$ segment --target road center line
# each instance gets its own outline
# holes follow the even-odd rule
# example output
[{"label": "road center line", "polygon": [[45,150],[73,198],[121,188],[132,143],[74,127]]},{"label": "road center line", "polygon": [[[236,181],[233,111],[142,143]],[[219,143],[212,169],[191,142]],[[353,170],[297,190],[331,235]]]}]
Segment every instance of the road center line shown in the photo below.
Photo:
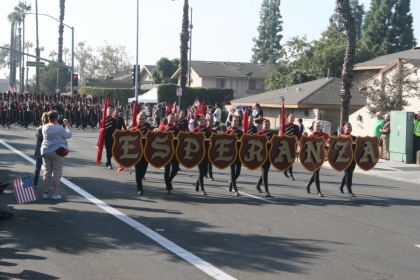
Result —
[{"label": "road center line", "polygon": [[[153,240],[160,245],[196,267],[215,279],[236,279],[231,276],[191,253],[182,248],[171,241],[162,236],[121,212],[110,206],[104,202],[98,199],[89,193],[73,183],[62,177],[61,182],[102,209],[135,229]],[[36,161],[29,157],[0,139],[0,143],[4,146],[35,165]]]},{"label": "road center line", "polygon": [[[277,202],[266,199],[260,197],[245,193],[246,192],[239,191],[239,194],[243,195],[257,199],[273,204],[277,204]],[[227,187],[223,187],[221,188],[228,189]]]}]

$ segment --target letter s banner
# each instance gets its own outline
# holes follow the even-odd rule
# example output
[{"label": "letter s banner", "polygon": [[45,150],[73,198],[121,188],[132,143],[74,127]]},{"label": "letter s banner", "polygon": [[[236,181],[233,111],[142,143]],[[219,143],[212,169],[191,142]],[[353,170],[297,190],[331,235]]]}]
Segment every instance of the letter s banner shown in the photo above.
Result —
[{"label": "letter s banner", "polygon": [[145,158],[149,163],[151,165],[156,168],[161,168],[168,164],[172,159],[174,155],[174,136],[173,132],[169,131],[160,131],[152,132],[154,131],[149,131],[146,136],[146,141],[145,148],[144,152]]},{"label": "letter s banner", "polygon": [[129,130],[117,130],[113,134],[114,142],[112,148],[112,153],[115,160],[118,164],[126,168],[129,168],[137,164],[140,160],[143,154],[142,135],[140,130],[129,131]]}]

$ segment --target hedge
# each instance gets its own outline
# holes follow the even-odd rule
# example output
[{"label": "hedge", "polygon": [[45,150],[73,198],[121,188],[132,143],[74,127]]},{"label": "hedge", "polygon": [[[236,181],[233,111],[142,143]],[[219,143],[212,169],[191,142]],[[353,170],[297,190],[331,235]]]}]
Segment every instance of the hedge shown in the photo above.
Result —
[{"label": "hedge", "polygon": [[[124,106],[128,104],[128,98],[134,97],[134,89],[120,88],[106,88],[90,87],[84,86],[79,89],[79,92],[81,95],[86,94],[84,95],[100,96],[104,96],[107,94],[109,94],[112,103],[116,98],[119,101],[120,105],[124,105]],[[139,95],[149,91],[149,89],[140,89],[139,91]]]},{"label": "hedge", "polygon": [[[233,89],[219,88],[195,88],[187,87],[183,95],[185,99],[185,106],[189,106],[193,104],[197,97],[201,103],[204,99],[206,105],[210,105],[214,106],[215,103],[219,103],[221,104],[230,102],[234,97],[234,93]],[[178,100],[178,98],[176,95],[176,89],[180,86],[175,84],[166,84],[158,86],[158,102],[168,102],[172,103]]]}]

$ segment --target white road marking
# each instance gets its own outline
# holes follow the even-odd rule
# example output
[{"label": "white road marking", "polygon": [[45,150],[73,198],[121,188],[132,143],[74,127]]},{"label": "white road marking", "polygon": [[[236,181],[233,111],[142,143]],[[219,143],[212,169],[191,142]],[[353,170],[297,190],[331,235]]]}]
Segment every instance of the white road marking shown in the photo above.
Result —
[{"label": "white road marking", "polygon": [[70,138],[70,139],[67,140],[73,141],[74,140]]},{"label": "white road marking", "polygon": [[[171,241],[162,236],[121,212],[110,206],[104,202],[98,199],[83,189],[62,177],[61,182],[102,209],[145,235],[160,245],[196,267],[215,279],[236,279],[207,262],[182,248]],[[36,164],[35,160],[29,157],[0,139],[0,143],[12,151],[19,155],[33,164]]]},{"label": "white road marking", "polygon": [[416,247],[420,248],[420,245],[413,245]]},{"label": "white road marking", "polygon": [[99,148],[96,146],[91,146],[94,147],[95,149]]},{"label": "white road marking", "polygon": [[[248,194],[244,192],[239,191],[239,194],[251,197],[257,199],[273,204],[277,204],[277,202],[266,199],[256,196],[249,194]],[[227,187],[223,187],[224,189],[228,189]]]}]

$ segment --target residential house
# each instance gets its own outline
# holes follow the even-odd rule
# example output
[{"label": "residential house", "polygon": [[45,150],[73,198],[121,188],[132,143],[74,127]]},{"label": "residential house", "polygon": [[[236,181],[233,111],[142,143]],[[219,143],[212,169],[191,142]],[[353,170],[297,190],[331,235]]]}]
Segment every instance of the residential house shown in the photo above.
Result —
[{"label": "residential house", "polygon": [[130,71],[129,73],[125,72],[115,72],[117,73],[107,74],[103,76],[96,76],[93,78],[86,79],[85,86],[97,87],[104,88],[131,88],[133,87],[132,78],[132,74]]},{"label": "residential house", "polygon": [[[417,73],[409,76],[410,79],[416,80],[420,82],[419,78],[420,76],[420,50],[416,50],[419,55],[419,59],[413,59],[397,58],[392,62],[381,69],[378,73],[368,80],[363,83],[359,84],[359,90],[362,92],[366,90],[370,85],[376,81],[378,81],[382,84],[386,78],[390,78],[398,69],[401,63],[405,63],[406,66],[413,68],[417,68]],[[373,117],[371,117],[366,107],[364,107],[350,115],[349,120],[353,125],[353,135],[373,135],[373,127],[375,120]],[[404,108],[405,111],[410,111],[417,112],[420,108],[420,98],[410,98],[407,100],[410,105]]]},{"label": "residential house", "polygon": [[9,81],[10,80],[4,79],[0,79],[0,93],[8,92],[10,88]]},{"label": "residential house", "polygon": [[353,70],[354,78],[354,82],[358,85],[363,83],[370,79],[377,74],[386,67],[395,61],[400,58],[409,59],[420,59],[420,47],[415,47],[415,48],[408,50],[377,57],[371,60],[355,64]]},{"label": "residential house", "polygon": [[152,75],[155,68],[155,65],[145,65],[141,68],[140,73],[140,82],[142,85],[147,84],[153,84],[153,79]]},{"label": "residential house", "polygon": [[[298,118],[302,118],[304,122],[305,127],[309,127],[313,120],[319,120],[330,124],[330,128],[329,133],[336,130],[339,124],[341,108],[341,100],[340,96],[341,86],[341,79],[337,78],[322,78],[317,80],[295,85],[289,87],[266,92],[242,98],[236,99],[231,101],[231,106],[227,106],[226,110],[235,105],[253,106],[258,102],[263,110],[264,117],[269,119],[271,123],[271,127],[275,128],[280,126],[280,115],[282,104],[282,97],[284,99],[286,115],[292,112],[296,118],[296,124]],[[349,109],[350,114],[365,106],[366,101],[360,93],[357,86],[353,86],[351,90],[352,97]]]},{"label": "residential house", "polygon": [[[241,98],[266,91],[265,81],[272,66],[260,63],[230,62],[204,61],[191,61],[191,70],[190,87],[217,88],[230,88],[234,90],[234,98]],[[180,80],[180,67],[173,75],[170,79],[176,79]]]}]

